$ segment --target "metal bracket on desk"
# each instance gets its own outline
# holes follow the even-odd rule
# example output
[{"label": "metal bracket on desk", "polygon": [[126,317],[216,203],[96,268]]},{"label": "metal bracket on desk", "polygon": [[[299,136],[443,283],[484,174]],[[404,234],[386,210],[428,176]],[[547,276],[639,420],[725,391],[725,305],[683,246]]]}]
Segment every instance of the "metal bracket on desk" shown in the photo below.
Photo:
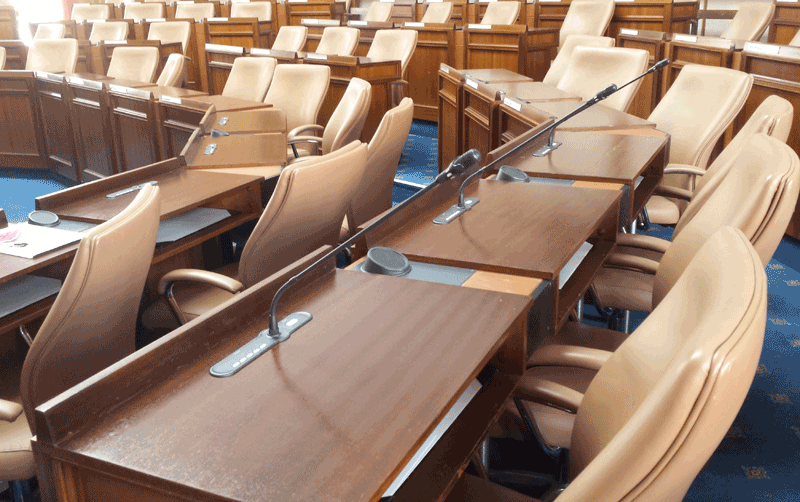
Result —
[{"label": "metal bracket on desk", "polygon": [[216,142],[211,144],[207,145],[204,152],[204,155],[208,156],[214,154],[215,151],[217,147],[217,146]]},{"label": "metal bracket on desk", "polygon": [[464,200],[464,207],[462,208],[457,205],[454,205],[442,214],[436,217],[433,221],[436,224],[440,224],[442,225],[450,223],[451,221],[470,209],[480,201],[476,198],[468,198]]},{"label": "metal bracket on desk", "polygon": [[542,147],[531,155],[535,157],[545,157],[551,152],[557,149],[563,143],[553,141]]},{"label": "metal bracket on desk", "polygon": [[222,117],[219,121],[219,125],[223,126],[227,124],[229,120],[229,117]]}]

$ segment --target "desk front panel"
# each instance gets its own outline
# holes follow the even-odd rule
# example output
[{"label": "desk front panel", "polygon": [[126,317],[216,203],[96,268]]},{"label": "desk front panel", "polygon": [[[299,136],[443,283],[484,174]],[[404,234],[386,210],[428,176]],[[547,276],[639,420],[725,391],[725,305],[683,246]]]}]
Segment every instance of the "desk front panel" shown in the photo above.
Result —
[{"label": "desk front panel", "polygon": [[796,3],[776,2],[774,15],[769,28],[768,37],[768,42],[776,44],[787,45],[797,33],[800,28],[800,6]]},{"label": "desk front panel", "polygon": [[4,70],[25,70],[27,58],[28,49],[21,40],[0,40],[0,47],[6,48],[6,60]]},{"label": "desk front panel", "polygon": [[70,83],[68,87],[68,99],[73,125],[73,141],[75,145],[78,166],[83,181],[90,181],[118,173],[114,148],[114,140],[111,127],[107,92],[102,89],[97,89]]},{"label": "desk front panel", "polygon": [[0,40],[18,40],[20,39],[18,31],[18,22],[15,8],[12,6],[0,6]]},{"label": "desk front panel", "polygon": [[46,160],[45,140],[43,134],[38,110],[33,72],[22,72],[0,71],[0,165],[8,167],[35,168],[47,168]]},{"label": "desk front panel", "polygon": [[37,100],[45,142],[48,168],[74,181],[80,181],[81,177],[76,165],[70,109],[64,97],[66,85],[63,79],[59,81],[36,77],[35,81]]},{"label": "desk front panel", "polygon": [[439,69],[438,74],[438,143],[439,147],[438,156],[438,172],[443,171],[455,157],[463,153],[462,112],[462,105],[463,83],[460,76],[456,77],[450,74],[450,69]]},{"label": "desk front panel", "polygon": [[438,116],[437,106],[438,86],[437,75],[441,64],[454,65],[454,54],[455,32],[453,28],[433,28],[426,27],[417,29],[418,37],[416,49],[407,67],[408,95],[414,102],[414,118],[437,122]]},{"label": "desk front panel", "polygon": [[157,124],[154,100],[151,93],[145,92],[149,97],[135,97],[134,95],[109,92],[109,101],[112,129],[114,135],[117,164],[120,173],[158,162],[161,159],[157,133]]}]

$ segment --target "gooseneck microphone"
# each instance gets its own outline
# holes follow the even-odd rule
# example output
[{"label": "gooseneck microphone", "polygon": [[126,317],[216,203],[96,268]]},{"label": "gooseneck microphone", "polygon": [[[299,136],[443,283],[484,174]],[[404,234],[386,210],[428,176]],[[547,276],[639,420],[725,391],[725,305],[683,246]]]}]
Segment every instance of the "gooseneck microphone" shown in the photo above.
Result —
[{"label": "gooseneck microphone", "polygon": [[670,63],[670,59],[662,59],[656,63],[645,72],[620,87],[612,84],[603,89],[570,113],[508,151],[493,161],[466,178],[459,189],[458,202],[432,221],[436,224],[447,224],[468,210],[480,201],[476,198],[464,198],[464,190],[471,181],[489,169],[543,135],[549,133],[548,144],[536,151],[533,156],[540,157],[545,156],[559,147],[561,143],[552,141],[557,127],[571,118],[649,74],[658,71]]},{"label": "gooseneck microphone", "polygon": [[214,376],[223,377],[232,375],[240,370],[259,355],[289,338],[291,334],[312,319],[312,315],[307,312],[295,312],[278,322],[276,312],[277,306],[281,296],[304,276],[351,245],[368,232],[376,227],[442,182],[462,174],[477,165],[481,159],[481,154],[478,150],[472,149],[453,160],[445,170],[438,174],[434,181],[386,213],[333,249],[283,284],[274,295],[270,306],[269,319],[269,328],[260,332],[258,336],[213,366],[209,372]]}]

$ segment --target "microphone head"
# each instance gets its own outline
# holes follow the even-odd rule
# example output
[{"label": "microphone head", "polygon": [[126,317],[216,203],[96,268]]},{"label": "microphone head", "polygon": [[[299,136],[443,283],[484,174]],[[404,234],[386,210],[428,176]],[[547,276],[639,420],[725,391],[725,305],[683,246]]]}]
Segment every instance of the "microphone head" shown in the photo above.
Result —
[{"label": "microphone head", "polygon": [[471,149],[453,160],[446,170],[445,172],[455,176],[463,173],[479,163],[481,160],[481,153],[476,149]]},{"label": "microphone head", "polygon": [[652,69],[653,71],[657,71],[663,68],[669,64],[671,62],[669,58],[666,58],[659,61],[653,65]]},{"label": "microphone head", "polygon": [[603,100],[607,98],[613,94],[617,91],[617,86],[614,84],[612,84],[598,92],[595,96],[595,99],[599,100]]}]

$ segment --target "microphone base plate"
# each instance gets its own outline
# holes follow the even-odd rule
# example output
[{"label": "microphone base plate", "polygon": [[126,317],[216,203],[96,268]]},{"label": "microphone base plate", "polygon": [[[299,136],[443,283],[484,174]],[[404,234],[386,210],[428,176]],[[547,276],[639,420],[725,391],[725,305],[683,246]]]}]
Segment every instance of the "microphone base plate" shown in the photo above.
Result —
[{"label": "microphone base plate", "polygon": [[551,152],[557,149],[563,143],[557,142],[553,142],[542,147],[531,155],[535,157],[545,157]]},{"label": "microphone base plate", "polygon": [[451,221],[455,219],[463,213],[471,209],[474,205],[478,203],[480,199],[474,198],[466,198],[464,201],[465,208],[461,208],[456,204],[440,215],[433,220],[433,223],[442,225],[450,223]]},{"label": "microphone base plate", "polygon": [[313,316],[306,312],[294,312],[279,322],[278,329],[280,336],[276,337],[270,336],[268,329],[260,332],[257,336],[210,368],[210,375],[218,377],[227,377],[233,375],[275,346],[289,338],[291,334],[311,320]]}]

